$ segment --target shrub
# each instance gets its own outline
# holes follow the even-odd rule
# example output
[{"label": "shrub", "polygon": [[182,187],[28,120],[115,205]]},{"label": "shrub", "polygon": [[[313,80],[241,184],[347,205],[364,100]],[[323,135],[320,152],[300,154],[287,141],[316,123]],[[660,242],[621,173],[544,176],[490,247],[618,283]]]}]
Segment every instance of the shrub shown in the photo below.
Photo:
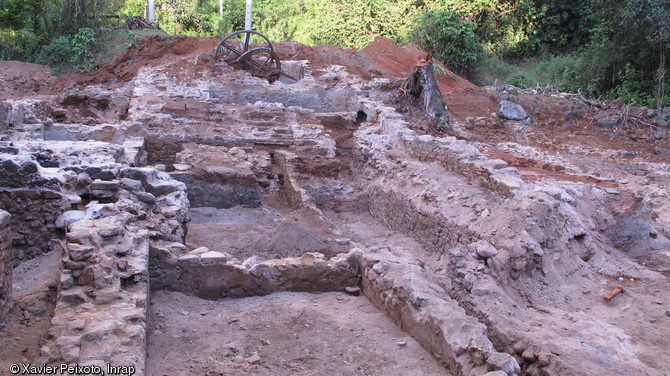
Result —
[{"label": "shrub", "polygon": [[33,61],[37,55],[40,47],[40,38],[35,33],[25,30],[16,31],[10,30],[0,30],[0,60],[10,60]]},{"label": "shrub", "polygon": [[96,65],[93,56],[97,43],[97,39],[95,35],[95,31],[89,28],[80,28],[78,33],[70,36],[62,36],[55,39],[48,45],[43,47],[37,60],[39,63],[49,65],[56,74],[67,72],[71,69],[76,72],[90,72]]},{"label": "shrub", "polygon": [[460,74],[470,77],[474,73],[476,65],[482,57],[484,49],[479,39],[474,32],[474,27],[473,23],[461,20],[458,14],[445,11],[425,12],[419,16],[412,34],[412,40],[434,55],[438,59],[443,62],[446,66]]}]

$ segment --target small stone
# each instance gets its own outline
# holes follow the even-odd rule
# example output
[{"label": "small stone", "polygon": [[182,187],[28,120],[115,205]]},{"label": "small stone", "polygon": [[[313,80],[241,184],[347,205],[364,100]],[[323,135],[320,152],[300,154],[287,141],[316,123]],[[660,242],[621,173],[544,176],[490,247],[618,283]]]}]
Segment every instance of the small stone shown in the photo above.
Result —
[{"label": "small stone", "polygon": [[495,352],[488,357],[487,363],[505,372],[509,375],[515,375],[520,373],[520,367],[517,361],[513,357],[508,354],[504,353]]},{"label": "small stone", "polygon": [[667,317],[670,317],[670,311],[666,311],[665,314]]},{"label": "small stone", "polygon": [[181,172],[190,170],[192,166],[187,164],[173,164],[173,168],[174,167],[176,171],[180,171]]},{"label": "small stone", "polygon": [[156,202],[156,198],[153,194],[146,192],[137,192],[135,193],[138,199],[143,202],[149,204],[155,204]]},{"label": "small stone", "polygon": [[477,255],[483,258],[487,258],[496,256],[498,252],[496,248],[487,241],[485,240],[481,240],[475,243],[475,247]]},{"label": "small stone", "polygon": [[240,364],[244,362],[245,360],[242,356],[238,355],[237,355],[231,360],[235,363]]},{"label": "small stone", "polygon": [[397,342],[397,345],[401,347],[405,347],[407,346],[407,342],[405,341],[401,341]]},{"label": "small stone", "polygon": [[670,149],[660,148],[662,147],[656,147],[655,149],[655,153],[659,155],[665,155],[670,154]]},{"label": "small stone", "polygon": [[119,181],[121,186],[125,189],[131,191],[138,191],[142,189],[142,182],[139,180],[132,179],[128,178],[121,178]]},{"label": "small stone", "polygon": [[190,255],[197,255],[204,254],[210,252],[209,248],[205,247],[199,247],[189,252]]},{"label": "small stone", "polygon": [[545,367],[548,366],[551,360],[552,354],[547,352],[541,352],[538,356],[538,363],[541,367]]},{"label": "small stone", "polygon": [[86,319],[76,319],[78,320],[73,320],[69,322],[68,322],[67,326],[68,330],[76,332],[80,332],[84,330],[86,321],[84,320]]},{"label": "small stone", "polygon": [[70,258],[75,261],[82,261],[87,259],[91,256],[95,249],[93,246],[89,246],[72,243],[68,244],[69,254]]},{"label": "small stone", "polygon": [[267,345],[266,346],[271,344],[272,343],[268,340],[264,339],[260,341],[263,345]]},{"label": "small stone", "polygon": [[345,290],[346,293],[350,295],[357,296],[359,295],[361,290],[360,287],[346,287]]},{"label": "small stone", "polygon": [[119,181],[117,180],[105,181],[107,180],[96,179],[89,186],[91,190],[101,190],[114,191],[118,189],[119,187]]},{"label": "small stone", "polygon": [[260,364],[261,360],[261,358],[259,354],[258,353],[254,353],[253,355],[246,359],[249,364],[255,365],[256,364]]},{"label": "small stone", "polygon": [[201,265],[220,265],[225,264],[229,261],[231,257],[227,254],[219,252],[211,251],[210,252],[204,253],[200,255],[200,261]]},{"label": "small stone", "polygon": [[346,246],[350,244],[351,242],[351,240],[347,238],[339,238],[334,241],[339,245]]},{"label": "small stone", "polygon": [[604,189],[606,193],[616,195],[620,194],[619,190],[618,190],[614,188],[606,188]]},{"label": "small stone", "polygon": [[521,354],[527,349],[529,345],[529,341],[525,339],[523,339],[515,343],[513,347],[515,352]]},{"label": "small stone", "polygon": [[83,220],[86,214],[86,211],[76,210],[69,210],[60,214],[56,220],[55,223],[56,228],[60,229],[64,229],[69,228],[70,225],[76,222]]},{"label": "small stone", "polygon": [[536,356],[534,352],[531,348],[529,348],[524,351],[523,350],[522,356],[525,360],[530,361],[531,361],[535,360]]}]

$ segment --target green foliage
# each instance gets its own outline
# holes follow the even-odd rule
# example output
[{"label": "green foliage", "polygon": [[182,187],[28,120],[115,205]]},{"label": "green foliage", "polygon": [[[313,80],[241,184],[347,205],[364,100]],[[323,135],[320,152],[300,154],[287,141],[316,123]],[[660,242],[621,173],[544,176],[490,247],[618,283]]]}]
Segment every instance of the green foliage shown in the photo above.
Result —
[{"label": "green foliage", "polygon": [[439,12],[425,12],[419,16],[416,27],[412,34],[414,41],[429,51],[433,53],[434,57],[441,61],[449,68],[459,73],[469,75],[473,72],[476,64],[483,56],[483,47],[474,31],[474,25],[468,21],[462,21],[459,15],[452,12],[441,11]]},{"label": "green foliage", "polygon": [[0,60],[16,60],[31,61],[39,51],[41,38],[31,31],[25,30],[13,31],[15,30],[0,30]]},{"label": "green foliage", "polygon": [[492,85],[503,82],[506,82],[511,75],[517,70],[516,66],[503,60],[500,54],[494,54],[486,53],[475,71],[471,79],[474,82],[479,85]]},{"label": "green foliage", "polygon": [[569,54],[568,56],[556,56],[543,59],[529,59],[525,61],[524,66],[519,69],[509,77],[508,82],[513,85],[524,88],[537,87],[537,86],[544,87],[550,86],[560,90],[562,83],[561,79],[565,71],[572,68],[578,59]]},{"label": "green foliage", "polygon": [[[254,5],[254,27],[274,41],[295,40],[309,45],[328,44],[360,49],[381,35],[402,42],[416,41],[453,69],[483,84],[503,80],[522,87],[551,85],[563,90],[578,91],[597,97],[617,96],[642,104],[667,101],[666,86],[670,65],[666,57],[670,42],[670,0],[586,0],[579,2],[565,0],[255,0]],[[0,58],[44,62],[62,71],[87,71],[94,67],[98,59],[113,55],[137,41],[141,33],[111,32],[105,27],[113,25],[107,15],[147,16],[147,0],[0,0]],[[245,0],[156,0],[157,21],[167,32],[198,36],[215,35],[222,36],[244,27]]]},{"label": "green foliage", "polygon": [[663,58],[670,43],[670,2],[658,0],[627,0],[614,3],[604,0],[591,0],[592,17],[597,21],[597,25],[591,31],[591,43],[579,53],[579,63],[572,69],[567,71],[563,80],[565,88],[573,91],[579,90],[593,96],[614,97],[621,97],[626,100],[650,106],[658,87],[664,80],[658,80],[658,72],[670,68],[669,64]]},{"label": "green foliage", "polygon": [[41,52],[37,60],[40,63],[51,66],[55,73],[63,73],[71,70],[77,72],[88,72],[95,68],[95,61],[93,56],[97,42],[95,31],[89,28],[81,28],[77,33],[71,36],[62,36],[55,39],[48,45],[42,48]]}]

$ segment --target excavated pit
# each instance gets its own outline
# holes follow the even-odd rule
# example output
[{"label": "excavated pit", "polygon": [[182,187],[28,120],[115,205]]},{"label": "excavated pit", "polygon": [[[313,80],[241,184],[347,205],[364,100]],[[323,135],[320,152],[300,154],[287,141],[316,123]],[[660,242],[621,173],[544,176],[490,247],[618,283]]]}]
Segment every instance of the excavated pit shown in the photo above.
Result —
[{"label": "excavated pit", "polygon": [[[293,374],[610,375],[663,375],[668,366],[670,266],[667,167],[655,161],[622,166],[590,149],[572,145],[566,154],[523,145],[526,135],[513,134],[514,142],[480,142],[473,124],[490,124],[483,118],[456,119],[453,124],[472,140],[416,133],[422,122],[389,106],[397,101],[396,80],[375,70],[387,55],[404,57],[407,51],[387,45],[372,58],[362,51],[345,66],[328,66],[316,58],[289,63],[302,80],[271,84],[209,60],[203,49],[150,63],[111,86],[90,83],[54,98],[1,102],[0,202],[12,217],[2,215],[0,318],[11,305],[0,343],[10,343],[22,333],[21,348],[3,345],[0,368],[16,362],[133,366],[136,374]],[[627,290],[608,303],[602,298],[621,284]],[[287,44],[291,57],[315,52]],[[532,133],[520,123],[508,122],[501,127]],[[6,288],[15,264],[13,301]],[[169,41],[185,48],[189,38]],[[333,50],[320,51],[332,58]]]}]

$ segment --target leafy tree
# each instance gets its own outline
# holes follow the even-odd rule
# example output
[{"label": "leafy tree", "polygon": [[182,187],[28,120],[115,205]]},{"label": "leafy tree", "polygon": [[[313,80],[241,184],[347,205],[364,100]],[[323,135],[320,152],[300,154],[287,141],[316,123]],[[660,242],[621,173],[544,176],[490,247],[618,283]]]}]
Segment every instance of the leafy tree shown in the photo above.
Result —
[{"label": "leafy tree", "polygon": [[592,31],[591,42],[580,52],[578,65],[566,72],[566,88],[572,90],[581,89],[592,95],[604,95],[610,97],[623,97],[643,105],[651,105],[655,96],[659,106],[668,99],[665,93],[666,74],[668,63],[665,57],[670,43],[670,3],[666,0],[622,0],[614,2],[603,0],[590,0],[591,17],[597,22]]},{"label": "leafy tree", "polygon": [[417,25],[413,32],[413,40],[433,53],[435,57],[441,61],[451,69],[462,74],[471,75],[475,64],[483,55],[483,47],[474,31],[474,26],[472,22],[461,20],[459,15],[452,12],[440,11],[438,12],[426,12],[420,15],[417,20]]}]

